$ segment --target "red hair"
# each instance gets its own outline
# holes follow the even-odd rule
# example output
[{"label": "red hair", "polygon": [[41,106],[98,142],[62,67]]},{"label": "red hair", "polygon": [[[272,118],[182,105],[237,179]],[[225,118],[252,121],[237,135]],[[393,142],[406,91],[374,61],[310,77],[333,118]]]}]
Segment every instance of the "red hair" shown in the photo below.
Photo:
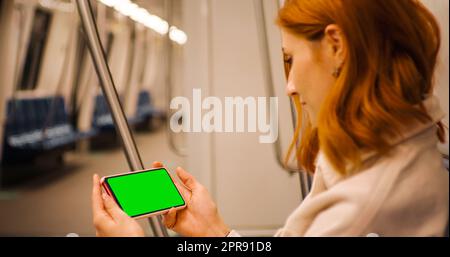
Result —
[{"label": "red hair", "polygon": [[[361,154],[366,151],[375,151],[379,154],[385,154],[390,148],[389,139],[402,134],[402,131],[415,122],[430,122],[430,118],[421,102],[433,92],[433,76],[441,40],[440,30],[436,19],[419,1],[413,0],[287,0],[284,6],[279,12],[277,22],[282,29],[309,40],[321,40],[328,25],[335,24],[342,30],[347,50],[345,62],[340,75],[327,95],[318,115],[317,127],[312,128],[308,121],[303,123],[299,120],[294,138],[288,153],[287,160],[294,146],[298,143],[297,156],[300,167],[310,172],[315,170],[315,161],[320,148],[328,160],[339,173],[347,174],[357,169],[361,164]],[[439,140],[444,141],[444,128],[440,121],[437,125]],[[302,117],[301,106],[294,97],[297,107],[298,117]],[[348,165],[353,168],[349,170]]]}]

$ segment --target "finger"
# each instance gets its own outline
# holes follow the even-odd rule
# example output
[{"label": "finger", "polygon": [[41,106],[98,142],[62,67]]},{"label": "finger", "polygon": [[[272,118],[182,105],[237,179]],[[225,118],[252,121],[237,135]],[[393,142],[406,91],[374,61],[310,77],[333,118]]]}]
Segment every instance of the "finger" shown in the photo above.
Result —
[{"label": "finger", "polygon": [[163,217],[164,224],[167,228],[172,229],[174,228],[176,224],[176,220],[177,212],[174,208],[171,208],[168,213],[166,213]]},{"label": "finger", "polygon": [[178,182],[174,180],[174,183],[178,190],[186,201],[189,201],[192,194],[192,192],[184,186],[179,183]]},{"label": "finger", "polygon": [[93,177],[92,203],[93,213],[93,220],[94,226],[98,229],[109,226],[113,222],[110,215],[106,212],[101,195],[101,188],[100,184],[99,177],[96,173]]},{"label": "finger", "polygon": [[129,216],[123,212],[117,204],[110,196],[105,193],[102,196],[106,212],[108,212],[111,217],[115,220],[118,220]]},{"label": "finger", "polygon": [[162,162],[155,161],[154,163],[153,161],[152,167],[155,168],[162,168],[164,166]]},{"label": "finger", "polygon": [[169,175],[176,186],[178,190],[183,196],[186,199],[190,196],[191,192],[190,190],[183,185],[178,182],[170,172],[168,172]]},{"label": "finger", "polygon": [[94,218],[95,217],[99,215],[106,215],[107,213],[105,211],[102,198],[101,197],[101,189],[100,184],[99,177],[96,173],[93,177],[93,181],[92,198],[92,206]]},{"label": "finger", "polygon": [[198,183],[194,177],[182,168],[180,167],[179,166],[176,170],[177,175],[185,186],[189,189],[193,191],[194,190],[197,188],[198,188]]}]

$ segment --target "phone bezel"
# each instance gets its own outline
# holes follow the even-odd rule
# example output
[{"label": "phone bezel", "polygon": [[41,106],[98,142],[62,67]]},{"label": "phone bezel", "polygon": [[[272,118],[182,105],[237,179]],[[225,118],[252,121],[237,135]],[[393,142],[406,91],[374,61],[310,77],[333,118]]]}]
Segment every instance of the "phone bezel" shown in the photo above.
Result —
[{"label": "phone bezel", "polygon": [[178,193],[181,197],[183,201],[184,205],[175,206],[164,209],[151,212],[133,216],[129,216],[134,219],[139,219],[147,217],[155,216],[160,215],[166,213],[171,209],[173,208],[176,210],[182,209],[186,207],[186,200],[180,190],[175,183],[175,182],[172,176],[168,170],[164,166],[159,168],[145,169],[143,170],[128,172],[113,175],[107,176],[101,178],[101,184],[102,186],[105,190],[107,194],[111,196],[121,209],[123,210],[123,208],[117,199],[115,195],[111,189],[109,184],[107,181],[108,179],[117,177],[133,175],[137,173],[151,172],[159,170],[164,170],[169,176]]}]

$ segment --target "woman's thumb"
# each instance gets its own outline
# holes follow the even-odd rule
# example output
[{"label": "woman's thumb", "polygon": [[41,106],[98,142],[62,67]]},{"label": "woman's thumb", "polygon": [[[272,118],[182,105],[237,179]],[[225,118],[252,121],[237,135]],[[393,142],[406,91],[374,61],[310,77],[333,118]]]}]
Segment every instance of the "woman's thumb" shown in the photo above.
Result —
[{"label": "woman's thumb", "polygon": [[119,207],[116,203],[110,196],[105,193],[102,196],[104,204],[105,209],[113,218],[114,219],[124,217],[124,215],[126,215]]},{"label": "woman's thumb", "polygon": [[181,167],[178,167],[176,170],[177,175],[186,187],[187,187],[191,190],[194,190],[197,186],[197,182],[195,178]]},{"label": "woman's thumb", "polygon": [[173,208],[169,210],[169,212],[164,215],[163,218],[164,223],[167,228],[172,229],[174,228],[177,220],[177,211]]}]

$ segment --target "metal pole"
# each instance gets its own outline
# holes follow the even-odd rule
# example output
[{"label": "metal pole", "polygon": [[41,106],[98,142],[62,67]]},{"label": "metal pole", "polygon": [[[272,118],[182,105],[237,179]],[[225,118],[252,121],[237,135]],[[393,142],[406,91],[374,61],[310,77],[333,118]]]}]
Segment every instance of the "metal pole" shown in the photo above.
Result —
[{"label": "metal pole", "polygon": [[[261,63],[264,76],[264,82],[267,92],[270,97],[275,97],[275,93],[270,56],[269,55],[270,48],[269,47],[267,31],[266,23],[266,19],[264,11],[264,0],[253,0],[255,11],[256,22],[258,33],[258,40],[260,45]],[[285,167],[282,156],[281,142],[278,138],[274,145],[274,149],[278,163],[281,166],[289,172],[292,173],[299,173],[299,177],[301,189],[301,193],[303,198],[304,199],[309,192],[310,186],[308,177],[308,173],[289,167]],[[295,119],[295,114],[293,114],[294,125],[296,124]],[[291,109],[292,111],[292,104]]]},{"label": "metal pole", "polygon": [[[165,78],[166,86],[167,108],[167,113],[170,117],[172,111],[169,104],[172,99],[173,95],[174,82],[172,78],[173,65],[174,49],[171,41],[167,37],[164,42],[166,53],[166,65]],[[167,124],[166,126],[169,144],[170,149],[177,155],[181,157],[186,157],[187,154],[184,148],[179,147],[175,141],[174,134],[170,128],[170,120],[172,119],[167,119]],[[173,0],[167,0],[164,2],[165,16],[167,21],[172,25],[173,11]]]},{"label": "metal pole", "polygon": [[[130,169],[135,170],[142,170],[144,167],[130,129],[124,112],[119,99],[114,83],[101,42],[95,21],[95,17],[89,0],[78,0],[76,1],[80,17],[87,39],[88,44],[92,58],[99,80],[101,87],[109,106],[115,125],[116,129],[119,134],[123,144],[124,150]],[[149,222],[155,236],[160,237],[165,237],[169,235],[162,221],[161,216],[149,218]]]}]

